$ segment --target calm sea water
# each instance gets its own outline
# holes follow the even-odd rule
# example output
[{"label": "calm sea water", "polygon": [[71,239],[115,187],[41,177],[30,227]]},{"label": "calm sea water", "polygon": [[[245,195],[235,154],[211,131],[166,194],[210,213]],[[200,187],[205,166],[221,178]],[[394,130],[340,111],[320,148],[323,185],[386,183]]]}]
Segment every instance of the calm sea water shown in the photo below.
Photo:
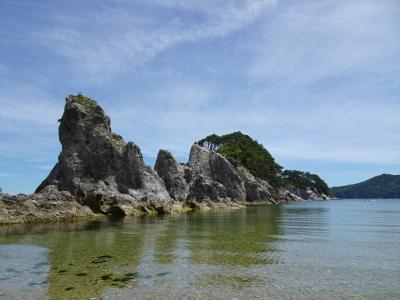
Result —
[{"label": "calm sea water", "polygon": [[120,221],[102,220],[69,224],[33,225],[0,227],[0,299],[247,299],[400,299],[400,199],[370,201],[354,200],[305,202],[278,206],[254,206],[243,209],[200,212],[161,217],[126,218]]}]

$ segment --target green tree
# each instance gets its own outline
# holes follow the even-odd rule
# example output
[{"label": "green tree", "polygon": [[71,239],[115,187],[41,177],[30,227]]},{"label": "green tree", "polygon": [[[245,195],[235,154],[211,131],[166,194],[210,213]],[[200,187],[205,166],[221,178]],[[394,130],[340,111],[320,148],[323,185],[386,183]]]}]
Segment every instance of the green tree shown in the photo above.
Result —
[{"label": "green tree", "polygon": [[196,143],[210,150],[214,150],[227,158],[230,162],[236,166],[240,164],[247,168],[253,175],[259,178],[264,179],[275,185],[280,185],[280,175],[282,171],[282,167],[278,164],[277,164],[272,156],[263,146],[263,145],[254,140],[249,136],[238,131],[230,134],[219,136],[215,134],[210,135]]},{"label": "green tree", "polygon": [[263,179],[276,186],[294,186],[301,189],[311,188],[321,193],[329,195],[330,191],[327,185],[318,175],[295,170],[285,170],[279,165],[268,151],[261,144],[254,140],[249,136],[238,131],[233,133],[220,136],[212,134],[200,140],[196,143],[211,151],[215,151],[226,157],[235,166],[241,165],[248,169],[252,174],[258,178]]},{"label": "green tree", "polygon": [[309,173],[310,172],[305,172],[294,170],[285,170],[282,174],[281,178],[284,185],[292,185],[299,188],[303,189],[312,188],[316,190],[320,193],[325,193],[323,194],[330,195],[330,191],[328,186],[318,175]]}]

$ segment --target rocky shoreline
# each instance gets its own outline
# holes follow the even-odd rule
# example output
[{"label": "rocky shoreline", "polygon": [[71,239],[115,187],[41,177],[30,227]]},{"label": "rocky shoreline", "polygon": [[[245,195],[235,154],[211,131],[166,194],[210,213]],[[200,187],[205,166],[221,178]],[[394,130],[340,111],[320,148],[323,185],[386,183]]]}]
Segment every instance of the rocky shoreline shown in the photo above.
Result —
[{"label": "rocky shoreline", "polygon": [[91,217],[100,214],[116,216],[147,214],[166,214],[180,212],[189,209],[227,207],[240,207],[243,202],[260,202],[274,204],[292,202],[304,199],[331,199],[330,195],[322,194],[310,188],[304,189],[293,187],[275,187],[266,181],[255,177],[243,166],[234,166],[228,159],[216,152],[208,150],[195,143],[191,148],[187,164],[178,163],[169,151],[159,150],[154,170],[145,164],[139,146],[131,142],[126,143],[121,136],[112,132],[110,119],[95,101],[82,95],[67,96],[64,114],[60,120],[59,137],[62,147],[57,163],[48,176],[31,195],[19,195],[0,194],[0,224],[8,224],[30,222],[43,222]]}]

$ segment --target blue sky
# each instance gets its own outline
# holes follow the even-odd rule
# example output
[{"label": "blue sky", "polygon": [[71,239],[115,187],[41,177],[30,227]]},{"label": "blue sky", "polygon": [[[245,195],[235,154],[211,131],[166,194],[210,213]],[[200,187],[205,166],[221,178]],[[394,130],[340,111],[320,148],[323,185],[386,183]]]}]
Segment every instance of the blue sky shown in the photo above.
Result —
[{"label": "blue sky", "polygon": [[113,130],[139,145],[147,163],[152,165],[160,148],[169,149],[181,162],[186,162],[191,143],[211,133],[221,134],[239,130],[260,141],[284,167],[318,173],[331,186],[357,182],[382,173],[400,173],[400,2],[396,0],[362,0],[280,1],[264,0],[218,1],[164,0],[62,1],[0,0],[0,185],[7,193],[32,192],[54,165],[61,148],[58,139],[58,120],[62,114],[66,96],[80,91],[98,101],[111,117]]}]

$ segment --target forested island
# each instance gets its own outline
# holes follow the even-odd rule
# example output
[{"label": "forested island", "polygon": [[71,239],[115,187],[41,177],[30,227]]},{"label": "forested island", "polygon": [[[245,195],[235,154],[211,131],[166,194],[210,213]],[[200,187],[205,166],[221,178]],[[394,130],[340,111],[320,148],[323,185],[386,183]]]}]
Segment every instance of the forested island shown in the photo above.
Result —
[{"label": "forested island", "polygon": [[111,131],[111,120],[97,103],[88,97],[79,94],[67,96],[64,112],[59,124],[59,139],[63,147],[57,162],[46,179],[39,185],[34,194],[28,195],[21,194],[15,195],[0,193],[0,223],[40,222],[44,221],[65,220],[101,214],[119,216],[145,214],[165,214],[198,208],[239,207],[246,202],[258,202],[276,204],[311,199],[331,199],[330,191],[325,182],[317,175],[300,171],[284,170],[264,147],[247,135],[237,132],[220,136],[213,134],[193,144],[187,163],[178,163],[168,150],[159,150],[154,169],[145,164],[139,146],[132,142],[125,142],[123,137]]},{"label": "forested island", "polygon": [[400,175],[382,174],[383,175],[376,176],[360,183],[343,186],[333,187],[331,188],[331,192],[335,197],[342,198],[400,198]]},{"label": "forested island", "polygon": [[319,194],[330,195],[330,191],[328,186],[318,175],[295,170],[284,170],[282,166],[278,164],[269,152],[260,144],[249,136],[238,131],[233,133],[220,136],[214,134],[210,135],[196,143],[211,151],[215,151],[228,159],[236,167],[240,165],[246,168],[250,173],[256,177],[267,181],[275,186],[303,190],[312,190]]}]

